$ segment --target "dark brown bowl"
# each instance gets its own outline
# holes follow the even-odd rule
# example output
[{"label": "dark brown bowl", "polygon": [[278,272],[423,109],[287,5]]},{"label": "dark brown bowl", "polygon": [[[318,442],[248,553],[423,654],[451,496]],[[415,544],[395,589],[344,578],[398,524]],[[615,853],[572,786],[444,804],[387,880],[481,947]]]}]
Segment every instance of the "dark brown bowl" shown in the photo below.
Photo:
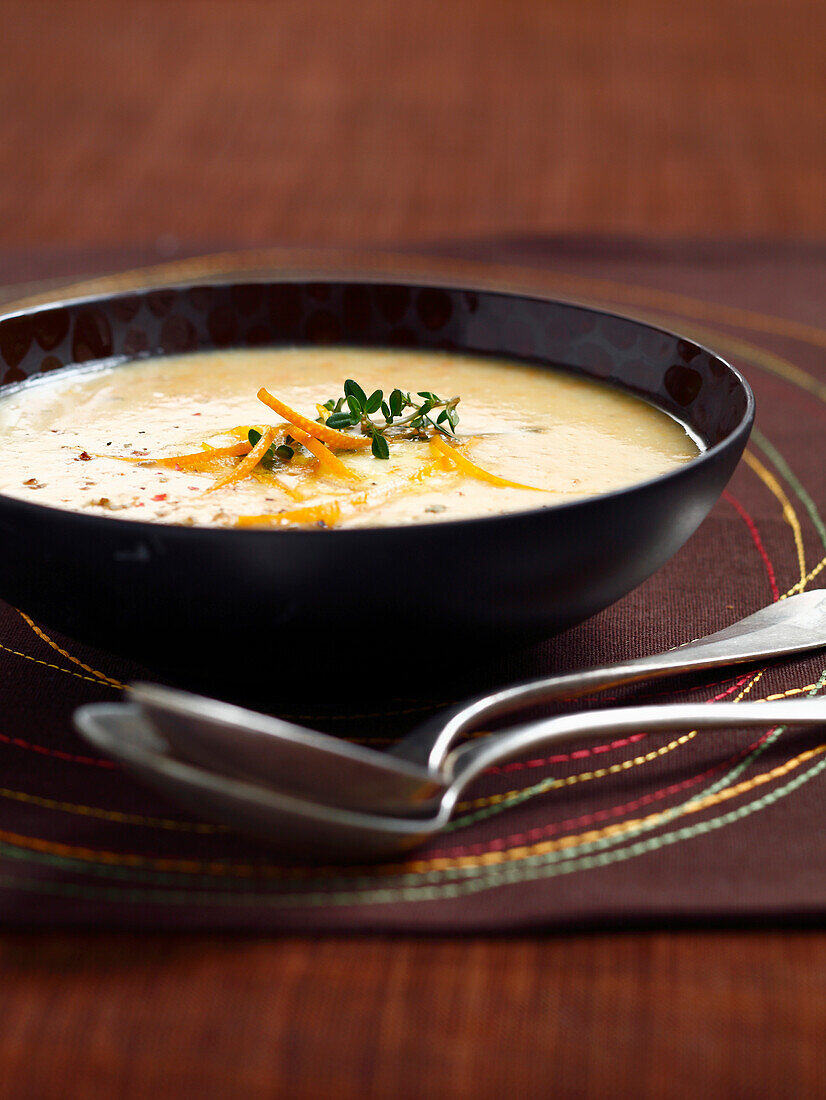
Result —
[{"label": "dark brown bowl", "polygon": [[[338,279],[183,285],[40,306],[0,318],[3,389],[51,369],[65,371],[94,359],[124,362],[147,356],[217,348],[331,344],[446,349],[561,367],[630,390],[680,419],[708,445],[704,452],[677,470],[639,484],[572,503],[494,517],[415,526],[333,531],[235,530],[164,526],[75,513],[0,496],[0,596],[48,625],[78,639],[137,659],[160,673],[200,687],[255,682],[259,696],[309,671],[341,682],[377,660],[398,691],[425,667],[447,673],[458,650],[477,661],[506,647],[534,642],[586,618],[631,590],[672,556],[705,517],[730,477],[746,444],[753,419],[753,395],[739,372],[702,346],[652,326],[589,308],[522,295],[444,286]],[[313,656],[321,638],[332,657],[324,669]],[[243,639],[254,639],[255,666],[243,655]],[[393,623],[389,644],[380,624]]]}]

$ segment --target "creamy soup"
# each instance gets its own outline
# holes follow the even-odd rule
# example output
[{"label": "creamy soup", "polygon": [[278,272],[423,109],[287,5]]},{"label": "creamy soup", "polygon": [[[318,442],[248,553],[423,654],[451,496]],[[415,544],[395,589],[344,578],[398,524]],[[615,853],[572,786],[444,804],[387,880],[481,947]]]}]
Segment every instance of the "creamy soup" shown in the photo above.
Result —
[{"label": "creamy soup", "polygon": [[[670,471],[698,455],[698,446],[681,423],[642,401],[606,386],[568,374],[510,362],[429,352],[305,348],[215,352],[154,359],[43,378],[0,399],[0,492],[25,500],[88,513],[164,523],[211,526],[356,527],[436,522],[550,506],[617,489]],[[357,381],[355,413],[343,392],[347,379]],[[383,401],[373,410],[369,397],[381,389]]]}]

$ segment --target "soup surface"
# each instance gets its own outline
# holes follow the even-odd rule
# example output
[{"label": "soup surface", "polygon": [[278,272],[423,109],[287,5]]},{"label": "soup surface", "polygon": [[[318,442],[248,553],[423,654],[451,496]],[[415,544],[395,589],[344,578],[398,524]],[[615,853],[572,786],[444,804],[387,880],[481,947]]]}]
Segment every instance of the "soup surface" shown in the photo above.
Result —
[{"label": "soup surface", "polygon": [[[627,486],[672,470],[698,454],[698,446],[681,423],[635,397],[572,375],[510,362],[430,352],[303,348],[215,352],[154,359],[43,378],[0,399],[0,493],[42,504],[142,521],[211,526],[359,527],[445,521],[549,506]],[[381,389],[385,409],[354,415],[342,390],[346,379],[355,379],[364,398]],[[419,424],[414,420],[425,403],[433,404]],[[445,413],[459,413],[454,432]]]}]

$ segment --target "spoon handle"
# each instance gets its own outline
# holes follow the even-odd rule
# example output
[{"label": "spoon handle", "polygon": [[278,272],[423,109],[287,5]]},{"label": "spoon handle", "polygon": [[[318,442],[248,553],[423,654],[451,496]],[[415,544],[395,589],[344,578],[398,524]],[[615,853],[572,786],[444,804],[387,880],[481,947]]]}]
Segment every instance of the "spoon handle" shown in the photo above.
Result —
[{"label": "spoon handle", "polygon": [[826,697],[736,704],[731,702],[662,704],[608,709],[555,717],[530,723],[480,741],[466,743],[449,755],[443,766],[451,788],[443,800],[452,805],[469,783],[488,767],[506,762],[531,750],[545,749],[562,741],[576,740],[577,744],[608,735],[620,738],[631,734],[689,729],[769,727],[777,724],[826,725]]},{"label": "spoon handle", "polygon": [[777,602],[716,633],[669,651],[607,666],[525,682],[473,699],[448,715],[443,713],[396,745],[393,753],[413,762],[427,765],[432,773],[439,773],[449,750],[460,734],[484,721],[518,711],[528,706],[561,697],[574,698],[637,681],[731,664],[772,659],[780,656],[826,646],[826,589],[803,593]]}]

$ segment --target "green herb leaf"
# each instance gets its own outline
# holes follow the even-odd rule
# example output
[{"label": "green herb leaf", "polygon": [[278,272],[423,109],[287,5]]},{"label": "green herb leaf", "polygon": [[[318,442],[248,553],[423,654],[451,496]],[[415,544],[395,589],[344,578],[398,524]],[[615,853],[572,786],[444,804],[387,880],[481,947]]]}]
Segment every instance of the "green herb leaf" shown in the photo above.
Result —
[{"label": "green herb leaf", "polygon": [[375,390],[366,400],[364,404],[364,411],[368,414],[375,413],[381,406],[383,398],[383,390]]},{"label": "green herb leaf", "polygon": [[360,407],[364,406],[367,400],[364,390],[352,379],[347,379],[344,384],[344,393],[346,397],[355,397]]},{"label": "green herb leaf", "polygon": [[375,430],[372,432],[372,438],[371,451],[375,458],[385,460],[389,459],[389,447],[387,441],[382,434]]},{"label": "green herb leaf", "polygon": [[350,427],[358,423],[360,417],[347,413],[332,413],[326,421],[326,425],[334,429],[340,429]]},{"label": "green herb leaf", "polygon": [[[373,390],[368,398],[361,386],[352,379],[347,379],[344,385],[344,396],[327,401],[323,407],[331,412],[326,422],[332,428],[343,430],[360,427],[363,432],[371,437],[372,452],[376,458],[389,458],[389,444],[385,434],[392,425],[394,438],[399,431],[408,430],[407,435],[420,436],[430,429],[448,437],[458,422],[456,407],[460,397],[442,398],[430,391],[418,391],[416,398],[398,388],[393,389],[386,401],[382,390]],[[384,418],[384,423],[375,423],[371,417],[380,410]],[[437,418],[432,418],[429,414],[438,409]]]},{"label": "green herb leaf", "polygon": [[275,454],[277,458],[284,462],[290,461],[294,456],[294,449],[284,443],[275,449]]}]

